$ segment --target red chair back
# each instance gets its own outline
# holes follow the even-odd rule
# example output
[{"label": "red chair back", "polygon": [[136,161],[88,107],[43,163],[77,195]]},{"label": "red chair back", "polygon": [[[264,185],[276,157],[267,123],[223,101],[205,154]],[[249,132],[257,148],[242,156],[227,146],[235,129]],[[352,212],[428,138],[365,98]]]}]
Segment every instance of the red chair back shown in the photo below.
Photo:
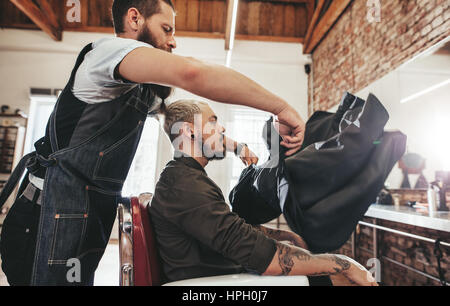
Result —
[{"label": "red chair back", "polygon": [[147,194],[147,199],[139,199],[136,197],[131,198],[132,217],[133,227],[133,252],[134,274],[134,286],[158,286],[162,284],[160,269],[160,262],[156,247],[156,241],[153,229],[148,215],[147,208],[150,203],[149,197],[152,198]]}]

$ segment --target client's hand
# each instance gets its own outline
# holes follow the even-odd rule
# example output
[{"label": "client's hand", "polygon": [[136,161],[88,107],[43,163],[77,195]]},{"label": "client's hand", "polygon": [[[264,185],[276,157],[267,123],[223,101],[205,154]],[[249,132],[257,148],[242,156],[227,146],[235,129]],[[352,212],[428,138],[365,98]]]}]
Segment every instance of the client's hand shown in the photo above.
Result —
[{"label": "client's hand", "polygon": [[250,166],[252,164],[257,164],[259,159],[256,155],[256,154],[251,151],[247,146],[244,146],[240,153],[239,157],[246,166]]},{"label": "client's hand", "polygon": [[[378,284],[370,272],[366,269],[360,264],[354,260],[346,256],[342,255],[335,255],[338,257],[344,262],[347,262],[350,268],[346,270],[339,274],[344,276],[352,285],[369,286],[378,286]],[[343,285],[348,285],[347,283]]]}]

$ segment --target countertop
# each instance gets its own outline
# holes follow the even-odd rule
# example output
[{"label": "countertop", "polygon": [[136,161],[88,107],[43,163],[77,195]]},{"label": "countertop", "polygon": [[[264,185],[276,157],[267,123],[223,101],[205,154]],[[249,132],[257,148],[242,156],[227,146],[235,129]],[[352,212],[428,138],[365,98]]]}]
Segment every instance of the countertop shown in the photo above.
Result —
[{"label": "countertop", "polygon": [[406,206],[402,206],[396,207],[392,205],[388,205],[372,204],[364,216],[396,222],[437,230],[448,232],[450,232],[450,212],[434,212],[431,216],[427,213],[416,212],[416,209]]}]

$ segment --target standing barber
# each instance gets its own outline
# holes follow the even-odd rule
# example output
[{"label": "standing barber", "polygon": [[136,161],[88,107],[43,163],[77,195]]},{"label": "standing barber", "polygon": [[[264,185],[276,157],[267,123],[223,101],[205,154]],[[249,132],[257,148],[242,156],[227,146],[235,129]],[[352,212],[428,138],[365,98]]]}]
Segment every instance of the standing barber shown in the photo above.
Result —
[{"label": "standing barber", "polygon": [[116,37],[102,39],[86,46],[79,55],[69,81],[59,97],[48,123],[45,136],[35,144],[36,151],[24,157],[11,176],[0,197],[0,206],[2,206],[27,167],[28,172],[21,184],[19,195],[5,221],[2,232],[0,249],[2,257],[2,267],[11,285],[71,285],[68,275],[80,263],[81,281],[71,284],[92,285],[95,271],[107,245],[115,217],[117,202],[138,144],[147,114],[158,109],[160,104],[171,94],[171,86],[181,88],[203,97],[223,103],[245,105],[273,113],[293,130],[290,136],[286,136],[282,144],[291,149],[287,154],[291,154],[300,148],[304,132],[304,123],[296,111],[284,101],[241,74],[222,66],[207,64],[193,59],[170,54],[175,47],[175,12],[171,0],[114,0],[112,10]]}]

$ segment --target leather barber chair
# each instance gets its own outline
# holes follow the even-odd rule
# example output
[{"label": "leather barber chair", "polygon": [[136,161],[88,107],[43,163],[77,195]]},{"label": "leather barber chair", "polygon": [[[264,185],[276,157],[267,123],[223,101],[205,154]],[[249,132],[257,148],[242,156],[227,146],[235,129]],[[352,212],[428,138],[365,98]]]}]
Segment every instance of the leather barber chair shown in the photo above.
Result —
[{"label": "leather barber chair", "polygon": [[[119,232],[120,272],[120,286],[157,286],[162,285],[160,263],[156,247],[156,242],[150,219],[148,218],[147,207],[150,203],[152,194],[148,193],[144,193],[137,197],[127,198],[123,198],[118,206]],[[164,286],[308,286],[309,282],[307,276],[262,276],[254,274],[243,273],[191,279],[173,282],[164,284]]]}]

